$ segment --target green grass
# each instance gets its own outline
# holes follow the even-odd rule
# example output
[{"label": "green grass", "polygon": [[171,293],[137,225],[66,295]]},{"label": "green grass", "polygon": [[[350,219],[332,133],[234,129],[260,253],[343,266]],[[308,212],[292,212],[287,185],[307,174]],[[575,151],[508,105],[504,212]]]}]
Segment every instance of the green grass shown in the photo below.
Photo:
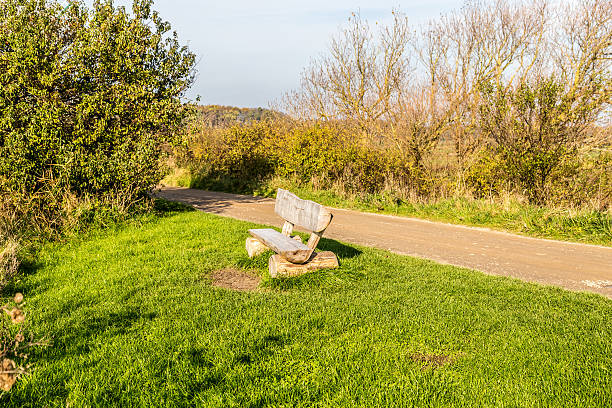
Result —
[{"label": "green grass", "polygon": [[[26,276],[11,289],[24,291],[29,329],[35,337],[51,337],[55,345],[35,351],[28,361],[34,365],[31,373],[0,399],[1,407],[54,406],[92,406],[313,407],[498,406],[502,407],[579,406],[602,407],[612,405],[612,301],[593,294],[576,293],[527,283],[323,239],[320,248],[338,253],[342,267],[289,280],[272,280],[265,277],[268,253],[250,261],[242,245],[252,224],[197,212],[186,212],[43,248]],[[261,290],[247,293],[211,287],[209,273],[225,267],[236,267],[264,277]],[[418,357],[422,355],[447,355],[451,362],[437,368],[425,367]]]},{"label": "green grass", "polygon": [[175,172],[164,180],[164,184],[178,186],[274,197],[277,187],[288,189],[305,199],[309,199],[333,207],[419,218],[456,224],[483,227],[535,237],[577,242],[607,246],[612,246],[612,213],[592,210],[580,210],[539,207],[512,199],[502,200],[474,199],[463,197],[458,197],[428,202],[418,202],[402,201],[388,194],[379,194],[349,195],[329,189],[323,190],[314,188],[310,185],[281,178],[274,178],[263,183],[246,184],[230,180],[196,180],[185,169],[175,169]]}]

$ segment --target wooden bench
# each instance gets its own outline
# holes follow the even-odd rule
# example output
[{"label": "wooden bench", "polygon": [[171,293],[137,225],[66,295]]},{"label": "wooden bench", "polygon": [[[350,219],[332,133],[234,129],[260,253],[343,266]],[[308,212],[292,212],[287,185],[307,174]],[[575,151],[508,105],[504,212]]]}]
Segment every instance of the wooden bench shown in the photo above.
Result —
[{"label": "wooden bench", "polygon": [[[334,253],[328,251],[316,253],[315,249],[320,239],[333,217],[327,208],[315,202],[301,199],[287,190],[278,189],[275,204],[275,213],[285,220],[281,233],[273,229],[252,229],[248,231],[253,238],[247,238],[246,248],[250,257],[258,255],[269,249],[277,253],[270,258],[269,267],[271,276],[295,276],[305,272],[325,268],[334,268],[338,266],[337,258]],[[302,243],[301,238],[291,236],[294,227],[300,227],[312,233],[306,244]]]}]

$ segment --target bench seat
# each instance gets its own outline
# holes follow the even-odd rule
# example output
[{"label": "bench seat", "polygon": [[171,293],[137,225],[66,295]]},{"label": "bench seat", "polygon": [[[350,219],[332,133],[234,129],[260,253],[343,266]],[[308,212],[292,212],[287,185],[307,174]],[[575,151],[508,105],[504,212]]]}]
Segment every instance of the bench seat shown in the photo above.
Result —
[{"label": "bench seat", "polygon": [[255,238],[290,262],[297,264],[301,264],[307,261],[311,257],[313,250],[303,243],[296,240],[273,229],[251,229],[247,231]]}]

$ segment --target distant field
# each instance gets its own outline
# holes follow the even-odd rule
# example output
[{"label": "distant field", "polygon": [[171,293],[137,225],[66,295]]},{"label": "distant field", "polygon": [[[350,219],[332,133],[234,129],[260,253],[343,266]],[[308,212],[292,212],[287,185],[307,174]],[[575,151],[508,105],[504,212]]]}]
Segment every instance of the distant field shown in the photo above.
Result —
[{"label": "distant field", "polygon": [[[26,294],[26,313],[35,337],[52,337],[55,346],[37,351],[29,360],[35,367],[0,403],[4,407],[49,406],[157,406],[248,407],[281,406],[369,407],[441,406],[602,407],[612,405],[612,301],[597,295],[576,293],[531,284],[323,239],[320,248],[337,252],[342,266],[337,270],[310,274],[297,279],[273,281],[266,277],[267,254],[249,261],[243,247],[250,223],[189,211],[45,248],[17,288]],[[263,278],[258,291],[240,292],[210,286],[213,272],[228,268],[243,271],[254,279]]]}]

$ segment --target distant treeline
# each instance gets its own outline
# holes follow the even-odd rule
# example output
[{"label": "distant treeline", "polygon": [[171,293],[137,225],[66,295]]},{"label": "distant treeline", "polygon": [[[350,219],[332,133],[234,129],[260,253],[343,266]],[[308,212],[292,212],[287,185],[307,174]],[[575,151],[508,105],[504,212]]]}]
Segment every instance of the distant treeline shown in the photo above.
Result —
[{"label": "distant treeline", "polygon": [[257,121],[267,120],[281,118],[284,114],[272,110],[259,107],[255,108],[242,108],[230,106],[212,105],[196,106],[202,122],[209,126],[214,127],[241,124],[245,124]]}]

